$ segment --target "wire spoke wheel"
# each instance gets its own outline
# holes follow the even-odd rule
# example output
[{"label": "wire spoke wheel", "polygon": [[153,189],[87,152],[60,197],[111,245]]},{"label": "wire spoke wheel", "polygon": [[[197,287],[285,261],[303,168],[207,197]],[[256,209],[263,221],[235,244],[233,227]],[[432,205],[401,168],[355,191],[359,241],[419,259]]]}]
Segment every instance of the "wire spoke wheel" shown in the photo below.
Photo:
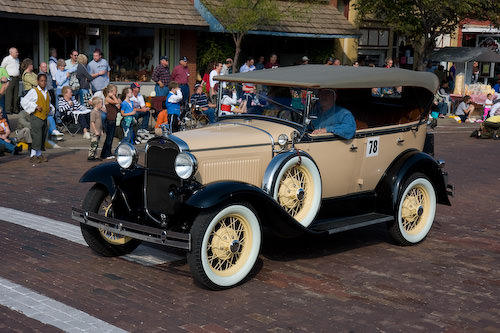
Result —
[{"label": "wire spoke wheel", "polygon": [[427,235],[433,223],[436,209],[436,196],[434,188],[425,175],[418,173],[411,176],[405,183],[398,203],[395,222],[390,227],[391,234],[401,245],[411,245],[422,241]]},{"label": "wire spoke wheel", "polygon": [[286,161],[282,167],[276,178],[273,191],[273,196],[280,206],[291,216],[306,228],[314,219],[321,203],[321,179],[315,163],[306,156],[300,157],[294,156]]},{"label": "wire spoke wheel", "polygon": [[[104,256],[119,256],[127,254],[135,250],[142,241],[135,239],[119,235],[113,232],[106,231],[83,223],[80,223],[82,234],[89,247],[96,252]],[[86,211],[93,212],[108,217],[116,217],[112,204],[111,197],[106,188],[99,184],[95,184],[89,191],[86,196],[82,205],[82,208]]]},{"label": "wire spoke wheel", "polygon": [[304,204],[308,202],[309,198],[308,192],[310,184],[312,187],[312,176],[303,166],[294,166],[286,171],[280,183],[278,194],[278,201],[283,208],[291,215],[297,219],[300,219],[300,214],[305,206]]},{"label": "wire spoke wheel", "polygon": [[261,236],[260,225],[257,216],[251,207],[245,204],[230,204],[221,208],[214,207],[196,218],[191,229],[192,243],[192,249],[187,255],[189,265],[195,280],[209,288],[215,290],[229,288],[241,283],[246,277],[254,266],[260,252]]},{"label": "wire spoke wheel", "polygon": [[209,236],[207,250],[207,258],[211,268],[215,273],[224,276],[230,275],[239,269],[249,255],[249,250],[246,246],[246,239],[252,237],[249,224],[245,219],[240,216],[228,216],[219,221],[214,228]]},{"label": "wire spoke wheel", "polygon": [[420,223],[421,221],[425,221],[429,211],[427,206],[429,201],[428,195],[422,187],[418,186],[411,189],[407,194],[403,202],[402,209],[402,224],[404,229],[409,233],[416,233],[422,229],[424,223]]},{"label": "wire spoke wheel", "polygon": [[[124,244],[130,241],[133,238],[117,234],[113,232],[102,229],[98,229],[103,238],[111,244],[120,245]],[[108,217],[114,217],[112,206],[111,198],[108,194],[104,199],[99,208],[99,214]]]}]

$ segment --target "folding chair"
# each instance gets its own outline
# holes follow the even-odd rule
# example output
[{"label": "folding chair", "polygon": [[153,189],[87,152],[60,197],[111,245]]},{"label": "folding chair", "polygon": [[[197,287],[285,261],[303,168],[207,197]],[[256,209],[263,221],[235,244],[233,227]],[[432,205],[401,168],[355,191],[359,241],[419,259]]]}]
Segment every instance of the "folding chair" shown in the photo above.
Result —
[{"label": "folding chair", "polygon": [[79,130],[79,126],[75,122],[73,117],[70,113],[65,115],[60,115],[61,124],[64,129],[65,130],[72,136],[74,136]]},{"label": "folding chair", "polygon": [[197,128],[198,124],[204,125],[203,126],[208,124],[209,122],[209,120],[208,115],[205,114],[200,110],[193,106],[191,109],[191,118],[196,121],[196,126]]},{"label": "folding chair", "polygon": [[72,137],[76,135],[80,130],[80,126],[78,122],[78,119],[79,115],[86,114],[90,112],[91,110],[86,109],[88,110],[82,111],[74,111],[67,114],[61,117],[62,124],[63,126],[66,130]]}]

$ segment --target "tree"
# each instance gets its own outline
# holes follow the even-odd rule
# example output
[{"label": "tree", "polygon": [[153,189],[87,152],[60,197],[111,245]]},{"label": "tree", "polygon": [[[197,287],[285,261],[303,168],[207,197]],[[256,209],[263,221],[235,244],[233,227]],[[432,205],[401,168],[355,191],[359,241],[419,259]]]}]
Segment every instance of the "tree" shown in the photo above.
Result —
[{"label": "tree", "polygon": [[453,34],[461,21],[468,18],[483,20],[489,20],[497,25],[500,24],[500,5],[497,1],[483,0],[443,0],[439,1],[431,0],[358,0],[353,6],[359,13],[359,18],[364,19],[374,17],[381,18],[383,22],[393,29],[397,33],[410,39],[415,47],[418,69],[423,69],[423,60],[429,58],[435,46],[435,39],[442,34]]},{"label": "tree", "polygon": [[269,0],[224,0],[220,1],[214,0],[204,0],[203,2],[206,6],[223,26],[227,32],[231,33],[235,46],[235,50],[233,66],[233,73],[237,72],[235,67],[238,62],[239,55],[241,51],[241,44],[243,39],[248,32],[260,28],[279,24],[281,15],[295,15],[295,10],[293,5],[294,1],[291,1],[286,5],[284,11],[280,3],[283,5],[283,1]]},{"label": "tree", "polygon": [[227,38],[220,38],[220,36],[211,35],[204,38],[200,39],[197,49],[197,65],[201,68],[200,72],[204,73],[204,72],[212,70],[211,65],[213,65],[217,62],[228,57],[233,56],[233,49],[231,41]]}]

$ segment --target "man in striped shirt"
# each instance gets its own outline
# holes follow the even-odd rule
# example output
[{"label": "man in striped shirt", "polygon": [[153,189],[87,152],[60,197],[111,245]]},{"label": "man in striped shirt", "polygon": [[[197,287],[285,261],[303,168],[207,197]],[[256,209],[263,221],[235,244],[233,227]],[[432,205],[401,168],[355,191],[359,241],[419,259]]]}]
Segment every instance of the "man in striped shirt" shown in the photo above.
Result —
[{"label": "man in striped shirt", "polygon": [[208,99],[206,95],[203,91],[201,84],[195,84],[194,88],[195,92],[191,97],[191,103],[194,108],[195,106],[195,113],[198,107],[198,115],[203,114],[208,117],[210,123],[215,122],[215,104],[209,103]]}]

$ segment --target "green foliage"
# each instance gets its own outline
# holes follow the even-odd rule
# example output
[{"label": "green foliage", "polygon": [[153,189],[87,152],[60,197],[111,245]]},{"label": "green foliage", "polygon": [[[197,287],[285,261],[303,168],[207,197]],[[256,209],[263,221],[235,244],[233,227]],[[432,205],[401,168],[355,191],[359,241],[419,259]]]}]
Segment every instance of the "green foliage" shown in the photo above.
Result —
[{"label": "green foliage", "polygon": [[234,53],[234,48],[229,40],[221,37],[220,35],[216,37],[209,37],[205,39],[200,40],[197,47],[197,57],[198,67],[203,72],[215,62],[222,62],[228,57],[232,57]]},{"label": "green foliage", "polygon": [[[286,17],[294,19],[299,19],[299,17],[307,22],[309,20],[307,15],[308,9],[307,1],[295,0],[284,1],[272,0],[201,0],[205,6],[232,36],[235,48],[234,53],[233,72],[236,72],[236,67],[241,49],[241,43],[248,31],[268,28],[279,25],[281,17]],[[298,5],[300,1],[301,6]]]},{"label": "green foliage", "polygon": [[500,6],[497,1],[483,0],[368,0],[359,0],[354,4],[354,8],[360,13],[360,19],[372,18],[374,17],[379,18],[387,25],[394,29],[394,31],[408,38],[413,41],[415,45],[420,45],[423,39],[422,51],[424,59],[428,57],[434,48],[434,40],[441,34],[452,34],[462,20],[468,18],[484,20],[490,19],[497,25],[499,24],[500,10]]},{"label": "green foliage", "polygon": [[245,33],[250,30],[256,29],[258,26],[275,23],[280,19],[280,12],[277,5],[277,1],[273,0],[224,0],[222,1],[218,1],[218,6],[213,4],[208,6],[228,32],[235,33]]},{"label": "green foliage", "polygon": [[315,64],[321,64],[325,63],[328,58],[331,57],[336,57],[334,56],[335,52],[335,49],[333,41],[329,42],[322,43],[320,47],[318,47],[314,49],[309,52],[310,63]]}]

